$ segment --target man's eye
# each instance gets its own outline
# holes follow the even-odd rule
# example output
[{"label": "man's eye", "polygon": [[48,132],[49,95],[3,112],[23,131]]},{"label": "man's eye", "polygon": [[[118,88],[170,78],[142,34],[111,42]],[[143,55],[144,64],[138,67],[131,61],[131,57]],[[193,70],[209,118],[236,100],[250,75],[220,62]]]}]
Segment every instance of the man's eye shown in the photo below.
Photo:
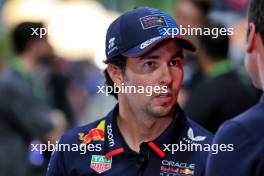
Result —
[{"label": "man's eye", "polygon": [[172,66],[178,66],[181,62],[181,60],[179,59],[175,59],[171,61],[170,64]]},{"label": "man's eye", "polygon": [[156,64],[152,61],[147,61],[149,62],[144,63],[144,67],[154,67],[155,65]]}]

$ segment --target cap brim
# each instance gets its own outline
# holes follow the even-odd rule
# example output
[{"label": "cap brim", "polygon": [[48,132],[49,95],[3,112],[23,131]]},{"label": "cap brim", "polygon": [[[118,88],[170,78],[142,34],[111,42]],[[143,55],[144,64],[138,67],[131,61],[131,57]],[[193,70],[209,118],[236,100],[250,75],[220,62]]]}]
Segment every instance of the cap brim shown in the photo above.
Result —
[{"label": "cap brim", "polygon": [[162,42],[166,41],[167,40],[174,40],[176,41],[178,45],[187,50],[192,51],[196,51],[196,46],[187,38],[183,36],[175,36],[171,35],[169,36],[163,37],[157,40],[148,46],[143,49],[140,48],[140,44],[131,49],[128,50],[121,54],[128,57],[138,57],[143,55],[147,53],[156,46]]}]

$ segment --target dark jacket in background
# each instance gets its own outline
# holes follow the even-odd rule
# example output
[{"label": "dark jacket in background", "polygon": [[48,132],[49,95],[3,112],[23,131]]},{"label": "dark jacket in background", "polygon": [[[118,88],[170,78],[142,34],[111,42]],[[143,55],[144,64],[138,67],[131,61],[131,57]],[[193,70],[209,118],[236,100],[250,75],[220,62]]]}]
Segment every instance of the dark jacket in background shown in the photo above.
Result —
[{"label": "dark jacket in background", "polygon": [[49,109],[43,101],[44,96],[41,91],[41,88],[31,79],[32,77],[24,71],[15,68],[13,69],[7,69],[0,73],[0,170],[1,176],[28,176],[32,175],[30,170],[29,151],[30,142],[34,139],[44,137],[52,128],[49,116]]},{"label": "dark jacket in background", "polygon": [[241,81],[238,75],[233,71],[228,71],[228,72],[212,78],[207,79],[202,82],[192,91],[188,100],[184,108],[187,115],[194,120],[211,132],[215,133],[220,125],[226,120],[231,118],[237,115],[246,110],[258,102],[258,96],[256,91],[252,86],[248,85]]},{"label": "dark jacket in background", "polygon": [[213,154],[209,155],[207,166],[207,176],[263,176],[264,174],[264,139],[263,135],[264,131],[263,124],[264,126],[264,93],[260,101],[260,102],[245,112],[241,114],[235,118],[229,120],[222,125],[216,135],[213,144],[233,144],[234,151],[226,152],[220,152],[215,155]]}]

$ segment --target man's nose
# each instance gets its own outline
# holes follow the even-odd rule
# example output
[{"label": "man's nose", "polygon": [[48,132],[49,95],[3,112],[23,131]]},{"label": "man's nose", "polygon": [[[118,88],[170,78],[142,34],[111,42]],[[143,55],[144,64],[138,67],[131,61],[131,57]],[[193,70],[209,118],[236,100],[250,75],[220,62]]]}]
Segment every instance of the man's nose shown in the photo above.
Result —
[{"label": "man's nose", "polygon": [[161,72],[160,83],[161,85],[165,85],[167,86],[171,84],[172,80],[172,75],[169,67],[167,64],[165,65],[161,68]]}]

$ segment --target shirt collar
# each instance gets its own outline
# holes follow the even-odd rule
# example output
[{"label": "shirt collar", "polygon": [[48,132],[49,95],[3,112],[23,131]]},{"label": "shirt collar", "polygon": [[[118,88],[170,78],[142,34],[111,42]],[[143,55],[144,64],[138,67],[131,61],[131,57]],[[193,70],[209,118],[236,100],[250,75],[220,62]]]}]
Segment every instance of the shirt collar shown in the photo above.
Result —
[{"label": "shirt collar", "polygon": [[[119,110],[118,103],[113,110],[108,114],[106,118],[105,135],[105,154],[106,158],[109,158],[119,154],[125,153],[128,154],[136,154],[136,152],[132,151],[129,147],[125,141],[118,128],[116,120]],[[163,148],[163,144],[175,143],[180,136],[183,130],[186,125],[186,119],[184,113],[179,106],[180,105],[176,105],[175,109],[176,111],[174,120],[172,122],[166,130],[158,137],[154,140],[152,141],[146,142],[147,146],[153,150],[159,157],[163,158],[167,154],[160,148]]]}]

